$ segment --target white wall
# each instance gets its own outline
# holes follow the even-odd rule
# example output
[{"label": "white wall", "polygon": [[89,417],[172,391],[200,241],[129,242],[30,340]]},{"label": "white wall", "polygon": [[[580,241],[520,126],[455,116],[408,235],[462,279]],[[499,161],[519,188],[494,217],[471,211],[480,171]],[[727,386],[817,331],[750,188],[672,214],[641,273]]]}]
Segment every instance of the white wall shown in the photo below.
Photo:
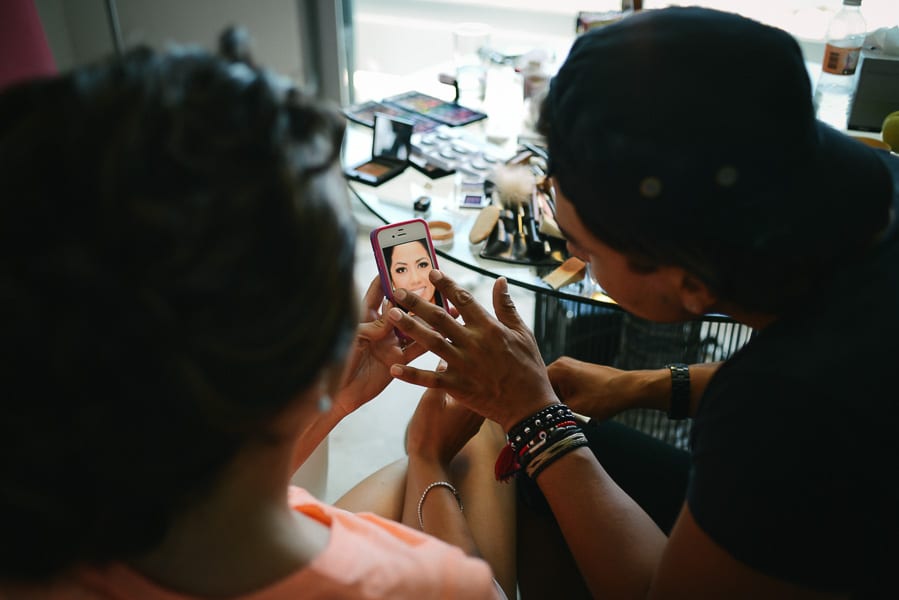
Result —
[{"label": "white wall", "polygon": [[[233,24],[245,26],[254,40],[254,56],[260,64],[299,81],[304,79],[296,0],[116,0],[122,36],[126,47],[144,43],[160,50],[171,44],[199,45],[211,50],[216,48],[218,35],[226,27]],[[104,0],[34,0],[40,15],[58,66],[62,70],[107,56],[114,51]]]}]

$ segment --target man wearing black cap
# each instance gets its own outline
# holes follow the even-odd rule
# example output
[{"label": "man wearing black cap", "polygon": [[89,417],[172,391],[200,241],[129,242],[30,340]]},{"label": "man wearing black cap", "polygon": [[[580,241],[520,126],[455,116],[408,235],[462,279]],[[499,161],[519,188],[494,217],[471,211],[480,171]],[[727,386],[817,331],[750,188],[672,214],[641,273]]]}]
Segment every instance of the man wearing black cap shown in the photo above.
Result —
[{"label": "man wearing black cap", "polygon": [[[564,360],[544,371],[532,337],[515,312],[501,279],[494,291],[495,320],[445,276],[431,277],[464,316],[464,328],[407,298],[401,302],[440,331],[440,336],[408,317],[391,311],[392,321],[448,361],[445,373],[396,367],[393,374],[407,381],[447,389],[456,399],[506,427],[512,459],[505,456],[497,470],[533,479],[545,496],[592,595],[604,597],[884,597],[895,587],[889,574],[899,561],[899,479],[895,476],[899,445],[893,429],[899,418],[893,375],[899,360],[899,237],[895,221],[899,195],[899,159],[853,140],[815,120],[809,80],[798,44],[787,33],[735,15],[691,7],[642,12],[579,38],[553,82],[541,111],[540,128],[547,137],[559,219],[573,253],[589,261],[603,289],[630,313],[659,322],[684,321],[722,312],[758,332],[743,349],[717,368],[626,372]],[[629,407],[649,407],[694,415],[689,481],[680,514],[668,538],[603,469],[604,456],[589,452],[559,399],[575,410],[601,419]],[[560,588],[568,587],[545,547],[535,543],[519,552]],[[685,404],[672,408],[673,389]]]}]

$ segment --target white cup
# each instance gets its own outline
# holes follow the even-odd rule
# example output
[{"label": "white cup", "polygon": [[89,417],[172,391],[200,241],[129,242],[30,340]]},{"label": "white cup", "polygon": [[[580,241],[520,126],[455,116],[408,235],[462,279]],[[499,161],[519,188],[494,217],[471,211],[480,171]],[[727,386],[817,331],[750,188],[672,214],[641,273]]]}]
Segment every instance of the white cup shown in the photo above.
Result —
[{"label": "white cup", "polygon": [[486,91],[487,69],[486,61],[482,56],[481,49],[489,47],[491,30],[489,26],[482,23],[468,22],[457,24],[453,31],[454,60],[455,74],[459,91],[459,103],[478,106],[484,101]]}]

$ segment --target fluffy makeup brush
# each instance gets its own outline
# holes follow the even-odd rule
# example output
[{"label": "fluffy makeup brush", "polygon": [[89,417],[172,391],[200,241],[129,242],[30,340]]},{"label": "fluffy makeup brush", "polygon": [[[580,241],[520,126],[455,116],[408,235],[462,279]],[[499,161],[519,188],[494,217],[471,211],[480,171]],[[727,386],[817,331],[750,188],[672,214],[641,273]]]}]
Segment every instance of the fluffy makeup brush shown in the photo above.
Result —
[{"label": "fluffy makeup brush", "polygon": [[531,203],[536,177],[529,167],[518,165],[504,165],[497,168],[492,174],[491,179],[495,186],[495,194],[503,208],[508,209],[517,214],[520,206]]}]

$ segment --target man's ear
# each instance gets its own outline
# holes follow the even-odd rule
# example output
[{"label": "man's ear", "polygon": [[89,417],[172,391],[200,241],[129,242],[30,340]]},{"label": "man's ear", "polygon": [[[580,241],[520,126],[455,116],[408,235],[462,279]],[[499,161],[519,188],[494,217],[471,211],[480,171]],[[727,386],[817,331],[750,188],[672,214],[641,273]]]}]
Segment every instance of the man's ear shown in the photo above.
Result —
[{"label": "man's ear", "polygon": [[679,294],[681,303],[685,310],[697,316],[701,316],[710,312],[712,312],[712,308],[717,304],[718,298],[708,287],[705,283],[689,273],[683,270],[680,277]]}]

